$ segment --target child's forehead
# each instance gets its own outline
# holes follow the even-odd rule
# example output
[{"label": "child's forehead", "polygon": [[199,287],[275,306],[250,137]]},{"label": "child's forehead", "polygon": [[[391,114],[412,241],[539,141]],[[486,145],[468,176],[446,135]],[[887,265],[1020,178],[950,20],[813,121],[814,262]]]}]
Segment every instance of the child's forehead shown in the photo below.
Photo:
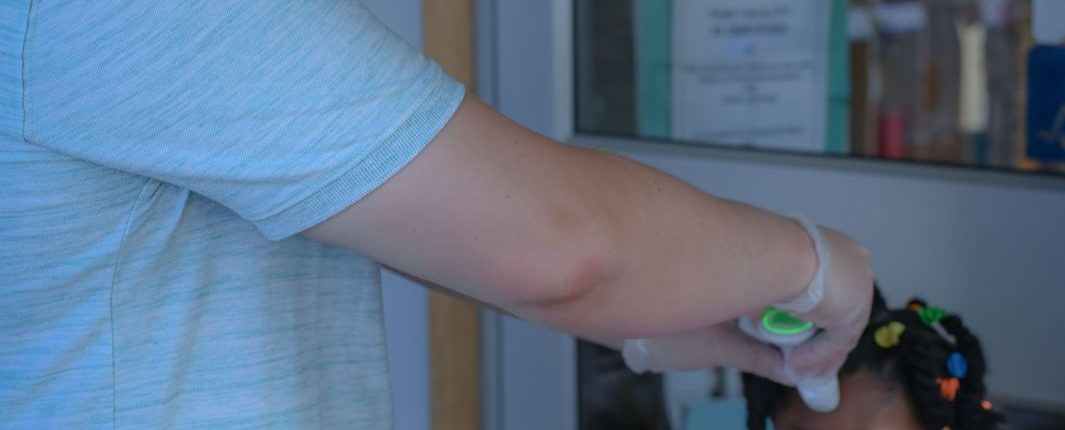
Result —
[{"label": "child's forehead", "polygon": [[873,430],[894,430],[921,429],[912,408],[906,398],[903,390],[892,387],[869,371],[859,371],[842,377],[840,381],[841,397],[840,407],[832,413],[824,414],[809,410],[802,402],[794,390],[790,390],[788,397],[774,419],[776,430],[854,430],[858,429]]}]

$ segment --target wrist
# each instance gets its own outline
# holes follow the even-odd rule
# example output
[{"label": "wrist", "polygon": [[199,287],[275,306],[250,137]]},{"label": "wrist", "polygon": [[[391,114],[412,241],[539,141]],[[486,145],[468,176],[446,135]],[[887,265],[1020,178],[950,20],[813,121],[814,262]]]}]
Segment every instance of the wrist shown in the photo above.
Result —
[{"label": "wrist", "polygon": [[821,302],[826,274],[830,258],[829,248],[818,227],[803,216],[795,214],[788,214],[798,238],[798,244],[796,250],[794,277],[790,278],[789,289],[790,294],[781,302],[775,306],[791,312],[802,313],[810,312]]}]

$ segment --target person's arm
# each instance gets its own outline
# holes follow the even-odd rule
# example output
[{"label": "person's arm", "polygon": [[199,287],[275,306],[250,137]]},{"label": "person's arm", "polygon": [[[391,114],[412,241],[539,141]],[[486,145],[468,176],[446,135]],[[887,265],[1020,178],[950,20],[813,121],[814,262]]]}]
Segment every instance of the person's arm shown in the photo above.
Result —
[{"label": "person's arm", "polygon": [[366,198],[304,233],[313,238],[358,251],[387,265],[552,328],[591,338],[619,339],[669,334],[713,325],[799,294],[809,283],[817,262],[810,239],[797,223],[750,206],[713,197],[659,171],[605,152],[565,146],[523,128],[469,96],[439,135],[411,163]]}]

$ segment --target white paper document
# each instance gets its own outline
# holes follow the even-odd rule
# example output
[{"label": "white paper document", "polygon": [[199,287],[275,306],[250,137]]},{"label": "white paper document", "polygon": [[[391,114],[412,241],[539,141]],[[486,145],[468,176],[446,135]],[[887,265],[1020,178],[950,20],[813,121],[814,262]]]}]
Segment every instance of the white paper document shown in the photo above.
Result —
[{"label": "white paper document", "polygon": [[829,0],[675,0],[673,23],[673,107],[672,130],[674,138],[691,141],[803,151],[822,152],[825,147],[827,89]]}]

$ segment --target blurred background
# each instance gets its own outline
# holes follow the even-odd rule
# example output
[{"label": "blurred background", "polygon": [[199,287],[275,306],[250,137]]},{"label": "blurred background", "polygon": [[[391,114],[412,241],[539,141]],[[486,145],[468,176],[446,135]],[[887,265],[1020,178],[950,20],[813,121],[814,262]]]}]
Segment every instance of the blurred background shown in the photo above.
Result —
[{"label": "blurred background", "polygon": [[[995,404],[1005,407],[1015,429],[1065,429],[1065,338],[1058,322],[1065,299],[1065,0],[481,0],[364,0],[399,35],[434,58],[484,100],[527,127],[564,142],[616,152],[667,171],[711,193],[779,211],[794,211],[851,234],[871,250],[875,272],[889,302],[897,306],[916,294],[961,315],[984,343],[992,369],[987,381]],[[385,306],[397,429],[742,429],[743,406],[735,372],[719,369],[648,377],[628,374],[616,353],[488,311],[439,298],[408,281],[385,272]]]}]

